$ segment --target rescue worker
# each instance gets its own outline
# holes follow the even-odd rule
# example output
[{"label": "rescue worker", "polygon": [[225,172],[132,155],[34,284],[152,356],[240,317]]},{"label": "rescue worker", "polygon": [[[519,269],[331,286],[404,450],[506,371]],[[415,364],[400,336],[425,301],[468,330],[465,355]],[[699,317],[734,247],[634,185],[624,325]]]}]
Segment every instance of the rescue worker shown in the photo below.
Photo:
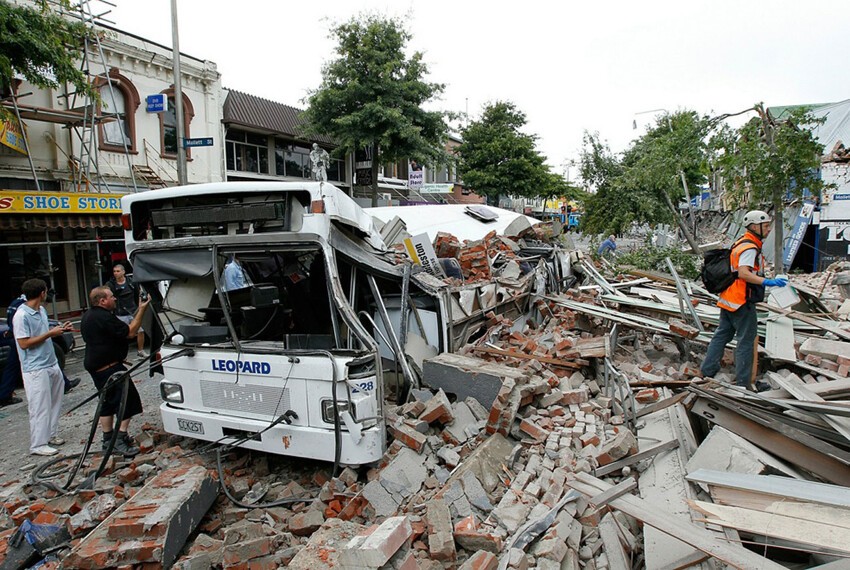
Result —
[{"label": "rescue worker", "polygon": [[745,214],[742,222],[747,231],[732,245],[730,259],[732,272],[737,271],[738,277],[727,289],[720,293],[718,304],[721,310],[719,324],[709,345],[700,371],[706,377],[713,377],[719,370],[726,345],[735,337],[737,341],[735,356],[735,371],[736,385],[749,389],[754,363],[754,352],[757,329],[756,304],[765,298],[765,287],[785,287],[788,281],[783,278],[768,279],[764,277],[765,262],[761,250],[763,242],[772,229],[770,216],[763,211],[753,210]]}]

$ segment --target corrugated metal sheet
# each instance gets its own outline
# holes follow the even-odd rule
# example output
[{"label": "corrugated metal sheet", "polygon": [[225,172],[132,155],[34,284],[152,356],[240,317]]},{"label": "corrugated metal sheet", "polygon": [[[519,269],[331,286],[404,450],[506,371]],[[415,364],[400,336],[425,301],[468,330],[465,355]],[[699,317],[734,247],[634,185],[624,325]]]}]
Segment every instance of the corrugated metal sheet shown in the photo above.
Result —
[{"label": "corrugated metal sheet", "polygon": [[826,119],[823,124],[815,127],[813,131],[820,143],[824,145],[824,152],[829,153],[838,141],[842,141],[846,146],[850,146],[850,98],[843,101],[833,103],[776,107],[770,107],[771,114],[778,119],[783,118],[790,109],[802,107],[809,107],[813,116]]},{"label": "corrugated metal sheet", "polygon": [[[269,133],[286,135],[307,140],[301,130],[303,121],[300,117],[302,110],[266,99],[234,90],[230,90],[225,101],[223,111],[223,120],[226,125],[239,126],[262,130]],[[336,145],[332,138],[319,136],[308,139],[328,145]]]}]

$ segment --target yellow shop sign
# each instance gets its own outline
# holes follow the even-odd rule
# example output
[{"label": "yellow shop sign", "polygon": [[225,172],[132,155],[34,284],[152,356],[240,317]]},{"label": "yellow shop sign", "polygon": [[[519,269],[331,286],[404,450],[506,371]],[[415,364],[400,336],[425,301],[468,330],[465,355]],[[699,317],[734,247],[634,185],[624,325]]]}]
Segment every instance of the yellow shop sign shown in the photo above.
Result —
[{"label": "yellow shop sign", "polygon": [[120,214],[121,210],[120,199],[120,194],[77,193],[30,191],[8,191],[0,190],[0,214],[16,213],[65,214],[71,213],[80,214]]}]

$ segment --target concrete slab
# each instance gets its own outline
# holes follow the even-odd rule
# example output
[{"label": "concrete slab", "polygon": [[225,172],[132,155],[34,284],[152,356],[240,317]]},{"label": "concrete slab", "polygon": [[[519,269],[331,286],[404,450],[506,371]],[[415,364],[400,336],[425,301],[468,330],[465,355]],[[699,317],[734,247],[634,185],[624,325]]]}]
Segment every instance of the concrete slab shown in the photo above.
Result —
[{"label": "concrete slab", "polygon": [[91,569],[152,563],[158,563],[167,568],[173,564],[188,538],[218,496],[218,484],[207,468],[197,465],[187,465],[168,469],[156,476],[79,543],[63,561],[65,567]]},{"label": "concrete slab", "polygon": [[491,407],[502,385],[504,378],[511,378],[519,381],[525,379],[526,375],[518,369],[491,363],[478,358],[448,353],[444,353],[424,361],[423,372],[424,384],[435,389],[442,388],[446,393],[456,395],[456,401],[462,401],[468,397],[474,398],[487,409]]}]

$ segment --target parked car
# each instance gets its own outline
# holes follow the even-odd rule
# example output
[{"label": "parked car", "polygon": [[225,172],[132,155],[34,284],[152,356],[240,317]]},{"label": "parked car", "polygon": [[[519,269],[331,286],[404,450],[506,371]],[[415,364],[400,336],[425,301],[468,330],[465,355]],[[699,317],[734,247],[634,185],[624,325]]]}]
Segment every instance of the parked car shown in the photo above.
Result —
[{"label": "parked car", "polygon": [[[60,367],[64,370],[67,355],[75,346],[75,339],[72,332],[64,332],[62,335],[53,339],[54,350],[58,359]],[[15,349],[12,344],[13,340],[10,331],[10,327],[5,318],[0,318],[0,371],[2,371],[5,367],[9,352]],[[51,319],[49,322],[50,327],[59,326],[59,322]]]}]

